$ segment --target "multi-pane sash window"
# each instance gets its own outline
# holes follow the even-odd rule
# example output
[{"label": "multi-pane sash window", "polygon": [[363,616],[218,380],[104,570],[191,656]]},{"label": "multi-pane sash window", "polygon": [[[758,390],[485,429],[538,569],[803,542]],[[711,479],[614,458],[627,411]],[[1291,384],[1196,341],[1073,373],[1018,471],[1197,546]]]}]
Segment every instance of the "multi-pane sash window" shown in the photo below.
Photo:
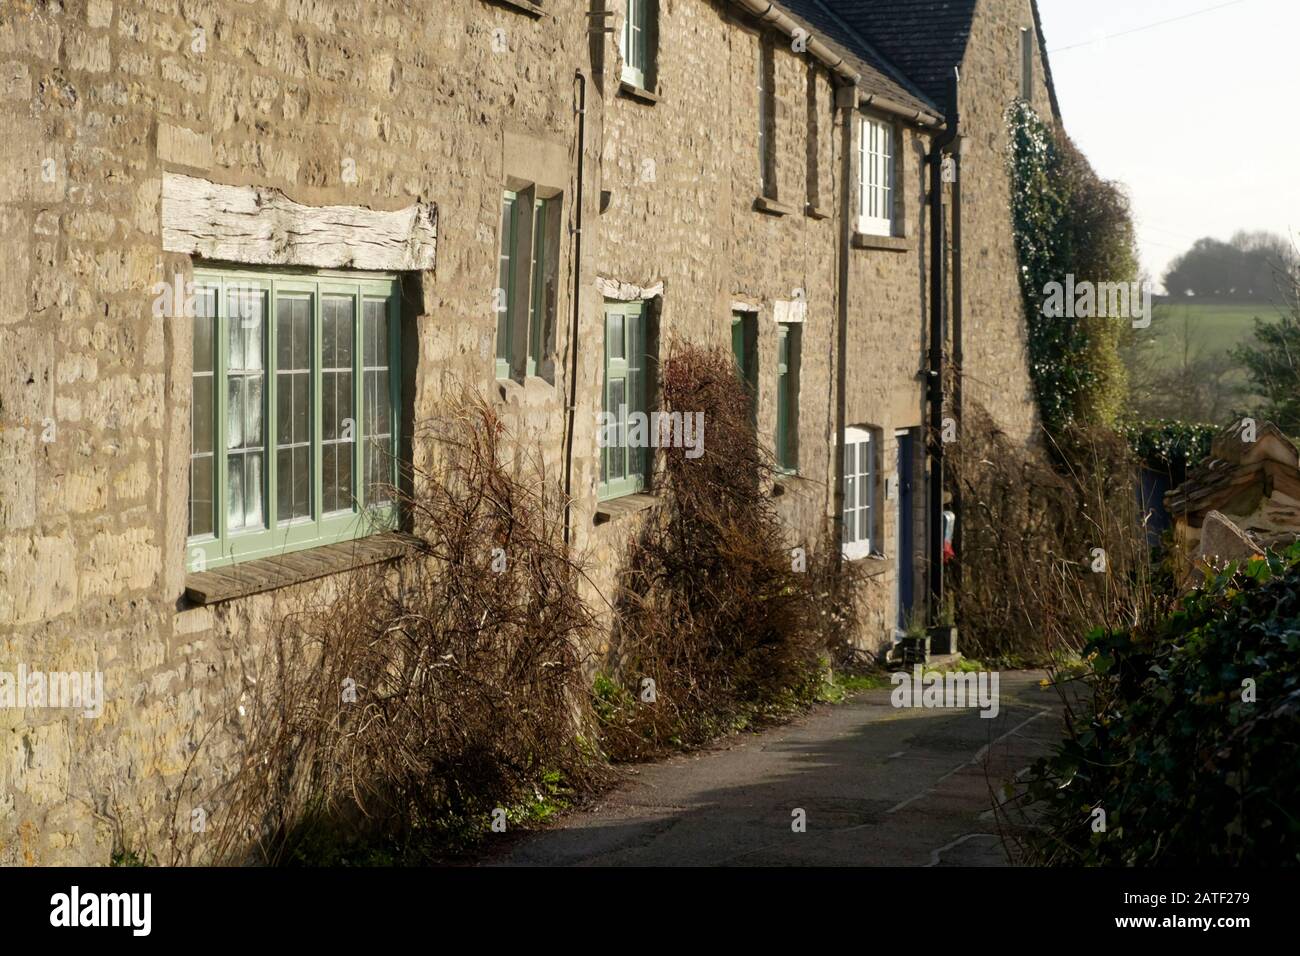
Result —
[{"label": "multi-pane sash window", "polygon": [[842,548],[845,558],[856,559],[878,551],[876,525],[877,444],[869,430],[851,427],[846,429],[844,450],[844,483]]},{"label": "multi-pane sash window", "polygon": [[621,42],[621,51],[623,59],[622,79],[640,88],[645,88],[649,71],[649,24],[650,6],[653,0],[626,0],[624,27]]},{"label": "multi-pane sash window", "polygon": [[188,563],[189,570],[204,570],[239,561],[356,537],[393,523],[392,488],[396,480],[397,336],[398,294],[393,278],[198,271],[195,276]]},{"label": "multi-pane sash window", "polygon": [[858,231],[865,234],[889,236],[893,234],[895,161],[894,127],[886,122],[865,116],[861,118],[859,144],[859,218]]},{"label": "multi-pane sash window", "polygon": [[553,285],[557,254],[551,227],[560,199],[533,198],[531,216],[526,215],[528,198],[534,192],[503,192],[498,282],[495,298],[497,324],[496,377],[509,378],[520,368],[527,375],[541,375],[547,343],[553,333],[552,326]]},{"label": "multi-pane sash window", "polygon": [[775,443],[776,463],[781,470],[792,473],[798,470],[799,384],[799,370],[801,346],[801,325],[797,323],[778,323],[777,383],[776,387],[777,417]]},{"label": "multi-pane sash window", "polygon": [[[599,498],[606,499],[639,492],[646,487],[651,458],[645,442],[629,442],[629,417],[636,413],[648,414],[645,379],[647,356],[644,304],[640,302],[606,302],[605,332],[603,410],[606,414],[605,420],[614,426],[602,438]],[[642,428],[639,433],[648,439],[648,429]]]}]

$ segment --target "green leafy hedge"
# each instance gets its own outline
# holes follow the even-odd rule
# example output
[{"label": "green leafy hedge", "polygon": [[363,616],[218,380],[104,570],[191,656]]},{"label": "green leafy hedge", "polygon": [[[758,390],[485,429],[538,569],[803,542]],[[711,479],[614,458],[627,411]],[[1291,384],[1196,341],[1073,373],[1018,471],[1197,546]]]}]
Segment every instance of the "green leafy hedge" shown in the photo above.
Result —
[{"label": "green leafy hedge", "polygon": [[1152,420],[1123,423],[1118,429],[1139,459],[1149,467],[1160,470],[1174,470],[1184,467],[1193,467],[1209,455],[1217,427],[1211,424],[1193,423],[1171,420]]},{"label": "green leafy hedge", "polygon": [[[1098,631],[1086,650],[1092,668],[1093,712],[1075,720],[1069,736],[1051,757],[1038,761],[1030,780],[1030,794],[1045,810],[1042,829],[1032,844],[1039,862],[1067,865],[1297,865],[1300,861],[1300,622],[1300,546],[1283,556],[1274,555],[1230,568],[1197,591],[1151,636]],[[1105,810],[1105,832],[1095,832],[1096,809]]]}]

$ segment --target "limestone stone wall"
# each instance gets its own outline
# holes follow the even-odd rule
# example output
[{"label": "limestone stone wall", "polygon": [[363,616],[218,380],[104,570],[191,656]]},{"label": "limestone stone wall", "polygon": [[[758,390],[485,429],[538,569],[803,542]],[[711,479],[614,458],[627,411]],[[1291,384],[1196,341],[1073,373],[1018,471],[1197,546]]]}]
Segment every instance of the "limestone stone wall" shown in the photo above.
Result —
[{"label": "limestone stone wall", "polygon": [[[1035,30],[1030,0],[982,0],[976,8],[961,74],[961,126],[965,138],[962,161],[964,390],[967,400],[981,403],[1014,441],[1032,441],[1037,425],[1033,388],[1028,374],[1027,331],[1018,283],[1018,262],[1009,212],[1011,183],[1006,161],[1008,138],[1005,111],[1020,94],[1020,29]],[[1052,117],[1042,57],[1035,34],[1034,107],[1046,120]]]},{"label": "limestone stone wall", "polygon": [[[592,568],[593,590],[609,592],[637,515],[595,523],[604,289],[654,297],[665,352],[675,340],[729,346],[733,302],[759,311],[759,431],[773,436],[777,315],[803,315],[799,475],[782,481],[779,503],[793,546],[814,542],[832,508],[836,292],[840,158],[829,74],[775,38],[777,195],[785,214],[758,211],[758,26],[719,0],[661,1],[654,103],[619,95],[617,33],[593,39],[581,0],[546,0],[540,17],[504,0],[12,0],[0,7],[0,643],[0,668],[103,672],[106,704],[97,720],[53,710],[0,708],[0,864],[104,864],[122,846],[180,862],[204,859],[204,839],[190,830],[191,811],[222,812],[205,802],[243,756],[248,696],[266,674],[267,638],[286,611],[329,601],[335,578],[203,608],[184,599],[191,352],[189,321],[154,317],[157,284],[191,277],[195,262],[163,250],[160,209],[163,172],[278,189],[297,203],[395,210],[421,201],[438,207],[436,267],[406,278],[402,320],[408,417],[428,420],[458,383],[485,393],[558,483],[562,477],[566,405],[574,404],[574,543]],[[906,130],[902,176],[909,244],[901,251],[852,251],[847,423],[882,430],[882,483],[893,470],[895,430],[921,425],[925,306],[923,136]],[[496,383],[493,369],[501,191],[511,178],[545,182],[563,193],[554,380]],[[879,646],[893,633],[896,521],[886,502],[864,645]],[[968,332],[968,350],[1016,378],[1009,311]],[[577,169],[583,163],[582,263],[575,263]],[[578,155],[578,71],[586,75],[585,153]],[[1019,304],[1012,271],[981,294]],[[578,374],[567,371],[577,287]],[[1006,266],[992,226],[990,270]],[[428,450],[418,442],[407,453],[425,465]],[[1015,419],[1015,389],[1000,407]],[[980,335],[1006,340],[976,347]]]},{"label": "limestone stone wall", "polygon": [[[758,430],[770,444],[776,431],[777,318],[794,312],[803,316],[799,413],[800,446],[799,475],[783,480],[778,505],[791,527],[790,545],[812,548],[830,510],[828,436],[834,435],[830,357],[835,327],[837,220],[809,216],[808,162],[810,135],[823,184],[832,177],[831,80],[825,69],[812,69],[779,38],[774,41],[776,192],[785,214],[758,211],[754,203],[761,195],[758,131],[759,29],[721,3],[660,4],[660,41],[656,73],[658,102],[652,104],[618,94],[606,98],[599,149],[600,188],[610,193],[609,207],[597,220],[601,240],[595,269],[604,278],[643,287],[663,286],[658,330],[662,358],[678,343],[693,342],[730,349],[733,304],[756,309],[758,332]],[[591,532],[600,568],[614,569],[633,520],[618,518]],[[587,349],[581,401],[598,400],[599,350]],[[592,434],[587,438],[580,487],[594,499],[598,463]],[[810,133],[806,117],[810,83],[820,110],[820,127]],[[590,341],[600,341],[600,317],[594,315]],[[822,187],[822,202],[833,202],[829,185]]]},{"label": "limestone stone wall", "polygon": [[[409,412],[429,416],[443,390],[459,379],[491,394],[497,245],[508,130],[574,156],[573,76],[589,56],[583,4],[557,1],[541,19],[483,0],[259,0],[16,0],[0,7],[0,217],[4,217],[0,325],[0,650],[5,669],[102,671],[107,699],[102,716],[92,721],[49,709],[0,709],[0,863],[107,863],[116,843],[168,858],[173,807],[189,841],[189,809],[240,755],[240,699],[277,613],[329,593],[329,581],[208,608],[187,608],[184,599],[191,334],[186,321],[154,318],[155,284],[191,276],[192,261],[162,251],[159,205],[164,170],[229,184],[275,187],[299,203],[397,209],[422,199],[439,207],[439,248],[435,270],[415,277],[404,336],[417,343]],[[558,462],[562,401],[553,390],[535,402],[504,405],[518,428],[535,430],[550,461]]]}]

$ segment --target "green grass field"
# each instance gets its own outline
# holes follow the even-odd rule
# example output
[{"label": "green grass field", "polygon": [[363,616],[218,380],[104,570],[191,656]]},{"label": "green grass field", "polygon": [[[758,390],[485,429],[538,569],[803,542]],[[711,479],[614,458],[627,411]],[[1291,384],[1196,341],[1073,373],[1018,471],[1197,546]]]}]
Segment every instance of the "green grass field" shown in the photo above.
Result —
[{"label": "green grass field", "polygon": [[1252,407],[1259,397],[1253,395],[1247,372],[1232,356],[1233,348],[1255,344],[1255,318],[1276,321],[1282,316],[1279,307],[1266,303],[1177,303],[1156,304],[1150,328],[1134,330],[1132,341],[1122,350],[1129,372],[1131,410],[1140,417],[1222,422],[1239,410]]},{"label": "green grass field", "polygon": [[1256,305],[1227,303],[1193,304],[1159,304],[1154,309],[1151,328],[1136,331],[1138,340],[1153,346],[1160,361],[1168,366],[1182,365],[1187,351],[1200,352],[1207,356],[1227,356],[1234,347],[1254,343],[1255,317],[1276,321],[1280,316],[1279,307],[1265,303]]}]

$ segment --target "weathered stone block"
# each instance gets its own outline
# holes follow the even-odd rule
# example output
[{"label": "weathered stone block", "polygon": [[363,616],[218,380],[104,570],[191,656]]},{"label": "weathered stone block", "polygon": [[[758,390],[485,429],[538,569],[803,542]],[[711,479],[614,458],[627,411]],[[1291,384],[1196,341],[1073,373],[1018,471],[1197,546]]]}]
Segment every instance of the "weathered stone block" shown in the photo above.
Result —
[{"label": "weathered stone block", "polygon": [[75,547],[70,535],[57,536],[20,537],[13,536],[0,540],[0,624],[22,624],[45,620],[71,611],[75,605],[76,595]]}]

